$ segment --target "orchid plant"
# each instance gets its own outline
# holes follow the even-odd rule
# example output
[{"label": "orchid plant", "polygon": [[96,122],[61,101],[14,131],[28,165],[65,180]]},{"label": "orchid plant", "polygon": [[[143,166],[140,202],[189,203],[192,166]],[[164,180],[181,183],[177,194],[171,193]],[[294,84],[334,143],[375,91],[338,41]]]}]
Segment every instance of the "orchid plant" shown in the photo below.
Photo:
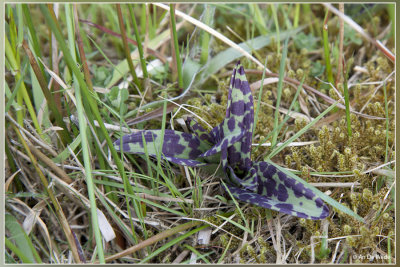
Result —
[{"label": "orchid plant", "polygon": [[230,84],[226,116],[223,122],[208,132],[197,122],[189,118],[187,122],[192,134],[166,129],[163,136],[161,130],[145,130],[124,136],[114,143],[115,148],[126,153],[145,154],[145,145],[148,155],[156,157],[162,143],[162,157],[166,160],[177,164],[195,167],[206,167],[216,170],[221,170],[219,173],[224,182],[223,186],[226,191],[239,200],[270,209],[302,218],[317,220],[326,218],[329,213],[328,207],[318,195],[303,181],[298,177],[294,178],[293,175],[288,175],[273,164],[267,162],[251,160],[251,150],[254,119],[254,110],[253,99],[249,85],[247,81],[243,67],[239,61],[233,71]]}]

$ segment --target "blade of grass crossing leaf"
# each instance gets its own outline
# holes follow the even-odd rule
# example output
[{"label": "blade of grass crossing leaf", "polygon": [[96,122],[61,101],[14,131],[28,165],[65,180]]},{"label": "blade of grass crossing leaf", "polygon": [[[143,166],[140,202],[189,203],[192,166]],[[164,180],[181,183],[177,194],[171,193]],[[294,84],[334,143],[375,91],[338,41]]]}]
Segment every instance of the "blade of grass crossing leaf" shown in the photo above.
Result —
[{"label": "blade of grass crossing leaf", "polygon": [[[137,244],[138,240],[138,238],[135,231],[134,224],[132,218],[130,204],[130,199],[126,194],[125,196],[126,204],[129,218],[131,229],[131,231],[133,238],[136,241],[133,243]],[[128,194],[134,194],[133,191],[133,189],[130,184],[127,176],[125,175],[122,178],[123,179],[123,183],[124,191]],[[137,211],[137,201],[134,200],[133,203],[135,211],[136,213]],[[122,146],[120,147],[121,159],[123,158],[123,151]],[[123,119],[120,115],[120,127],[122,124]],[[122,129],[120,133],[122,136]],[[135,184],[137,184],[136,182],[136,178],[135,180]],[[141,217],[140,214],[137,216]],[[124,170],[124,175],[125,173],[125,171]]]},{"label": "blade of grass crossing leaf", "polygon": [[[159,145],[159,150],[155,150],[157,151],[157,179],[159,178],[161,171],[162,173],[161,160],[161,156],[163,148],[164,138],[165,134],[166,118],[166,113],[167,101],[164,101],[163,106],[163,113],[161,127],[161,133],[162,139],[161,137],[161,142]],[[167,180],[166,182],[168,183]]]},{"label": "blade of grass crossing leaf", "polygon": [[253,233],[249,230],[250,228],[246,219],[246,218],[243,213],[237,201],[236,200],[236,199],[229,190],[229,188],[228,188],[223,180],[221,180],[221,182],[224,186],[224,187],[229,194],[234,203],[242,218],[246,225],[247,232],[248,231],[250,231],[250,234],[253,235]]},{"label": "blade of grass crossing leaf", "polygon": [[[247,228],[234,221],[229,218],[224,217],[217,214],[215,215],[220,218],[221,218],[221,219],[230,223],[246,232],[247,232],[251,235],[253,235],[253,232],[249,229],[251,228]],[[247,220],[244,221],[247,222]]]},{"label": "blade of grass crossing leaf", "polygon": [[203,225],[182,235],[172,240],[155,251],[151,254],[146,257],[146,258],[139,262],[139,264],[141,264],[145,263],[156,256],[170,247],[193,235],[203,229],[209,227],[208,225]]}]

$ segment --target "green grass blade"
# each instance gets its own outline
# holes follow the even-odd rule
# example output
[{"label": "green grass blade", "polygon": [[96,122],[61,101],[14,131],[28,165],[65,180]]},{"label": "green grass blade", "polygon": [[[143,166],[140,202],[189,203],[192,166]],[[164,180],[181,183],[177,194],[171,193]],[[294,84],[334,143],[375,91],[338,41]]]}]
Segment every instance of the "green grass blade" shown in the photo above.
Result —
[{"label": "green grass blade", "polygon": [[[209,62],[207,66],[201,73],[198,83],[201,84],[212,75],[216,73],[221,69],[225,67],[231,62],[243,56],[243,54],[234,48],[229,48],[215,55]],[[272,36],[276,38],[276,32],[266,36],[259,36],[255,38],[239,44],[242,49],[250,53],[253,50],[258,50],[270,44]],[[301,31],[304,27],[299,27],[299,28],[282,32],[280,35],[280,40],[287,38],[296,34]]]},{"label": "green grass blade", "polygon": [[292,142],[307,131],[310,128],[314,125],[327,114],[336,107],[340,100],[337,101],[329,107],[312,121],[304,127],[298,132],[286,141],[281,145],[274,150],[268,155],[268,159],[272,158],[273,157],[286,147],[286,146]]},{"label": "green grass blade", "polygon": [[144,57],[144,55],[142,43],[141,41],[139,29],[138,29],[135,16],[132,5],[130,4],[128,4],[129,12],[131,17],[135,35],[136,40],[139,54],[139,57],[143,73],[143,78],[146,79],[148,78],[148,74],[146,65],[146,61]]},{"label": "green grass blade", "polygon": [[173,45],[175,53],[176,64],[177,68],[178,84],[179,89],[183,89],[183,85],[182,66],[182,60],[180,56],[180,54],[178,42],[178,38],[176,29],[176,25],[175,10],[174,4],[170,4],[170,20],[172,29]]},{"label": "green grass blade", "polygon": [[279,122],[279,110],[281,99],[283,82],[285,70],[285,64],[287,56],[288,44],[289,37],[285,41],[285,42],[281,59],[280,63],[279,78],[277,88],[277,93],[276,106],[274,120],[274,129],[275,129],[274,133],[272,137],[271,145],[274,147],[277,142],[278,135],[279,133],[277,130]]},{"label": "green grass blade", "polygon": [[280,54],[280,40],[279,36],[280,36],[279,24],[277,14],[277,12],[275,8],[275,4],[272,4],[270,5],[274,21],[275,25],[276,35],[277,36],[276,40],[277,50],[277,54]]},{"label": "green grass blade", "polygon": [[166,249],[191,236],[203,229],[208,227],[208,225],[203,225],[182,235],[172,240],[155,251],[149,255],[141,261],[138,263],[141,264],[145,263],[148,261],[159,254],[160,253],[166,250]]},{"label": "green grass blade", "polygon": [[326,73],[328,80],[331,84],[334,84],[334,79],[333,77],[331,64],[330,59],[330,52],[328,36],[327,20],[329,12],[329,10],[326,10],[326,11],[323,28],[323,38],[324,54],[326,69]]}]

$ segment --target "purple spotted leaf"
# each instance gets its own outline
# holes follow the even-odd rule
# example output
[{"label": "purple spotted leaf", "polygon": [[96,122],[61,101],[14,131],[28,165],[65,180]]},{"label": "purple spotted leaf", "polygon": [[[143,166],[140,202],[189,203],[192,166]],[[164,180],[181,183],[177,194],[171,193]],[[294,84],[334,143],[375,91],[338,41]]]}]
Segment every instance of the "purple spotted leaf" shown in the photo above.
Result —
[{"label": "purple spotted leaf", "polygon": [[[198,157],[210,147],[195,135],[171,130],[165,130],[164,134],[162,154],[161,156],[165,159],[181,165],[194,166],[202,166],[208,163],[202,158]],[[156,157],[159,152],[159,146],[162,142],[162,130],[147,130],[145,131],[140,131],[129,135],[125,135],[114,143],[114,146],[119,152],[122,141],[122,150],[127,153],[145,154],[144,142],[146,146],[147,151],[150,156]]]},{"label": "purple spotted leaf", "polygon": [[235,181],[239,183],[242,187],[233,186],[228,184],[227,186],[232,195],[237,199],[263,207],[289,214],[299,217],[309,219],[320,219],[328,216],[329,210],[320,197],[319,197],[310,189],[304,186],[304,184],[287,175],[271,164],[264,162],[253,162],[249,172],[249,176],[242,179],[238,178],[230,168],[228,174]]},{"label": "purple spotted leaf", "polygon": [[189,127],[193,134],[184,133],[170,130],[165,130],[163,143],[161,130],[153,130],[143,131],[125,136],[115,142],[114,147],[119,151],[122,145],[123,152],[130,153],[144,154],[144,141],[146,144],[148,153],[155,158],[162,142],[162,158],[178,164],[190,166],[209,167],[214,171],[219,164],[223,167],[221,178],[225,180],[227,188],[232,195],[239,200],[299,217],[316,220],[325,218],[329,215],[329,210],[320,197],[302,183],[291,177],[267,162],[251,162],[251,150],[254,116],[253,97],[242,65],[238,62],[231,78],[226,116],[222,123],[208,132],[196,122],[190,118],[187,122]]}]

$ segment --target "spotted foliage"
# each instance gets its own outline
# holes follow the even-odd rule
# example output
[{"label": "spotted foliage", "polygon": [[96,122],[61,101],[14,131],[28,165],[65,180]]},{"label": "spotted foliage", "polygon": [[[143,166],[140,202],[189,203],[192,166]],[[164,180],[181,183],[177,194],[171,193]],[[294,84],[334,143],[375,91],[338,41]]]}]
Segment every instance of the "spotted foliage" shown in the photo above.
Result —
[{"label": "spotted foliage", "polygon": [[246,78],[243,66],[238,62],[231,78],[226,116],[222,123],[208,132],[194,120],[190,119],[187,122],[192,134],[169,130],[165,130],[163,137],[161,130],[147,130],[124,136],[114,144],[116,149],[128,153],[144,154],[146,144],[147,154],[155,157],[158,153],[162,142],[162,157],[167,160],[181,165],[192,166],[218,166],[222,168],[222,178],[225,182],[224,189],[229,191],[234,197],[242,201],[302,218],[317,220],[328,216],[329,210],[320,197],[302,183],[278,169],[273,165],[266,162],[251,161],[251,150],[254,116],[254,110],[253,99],[249,85]]}]

